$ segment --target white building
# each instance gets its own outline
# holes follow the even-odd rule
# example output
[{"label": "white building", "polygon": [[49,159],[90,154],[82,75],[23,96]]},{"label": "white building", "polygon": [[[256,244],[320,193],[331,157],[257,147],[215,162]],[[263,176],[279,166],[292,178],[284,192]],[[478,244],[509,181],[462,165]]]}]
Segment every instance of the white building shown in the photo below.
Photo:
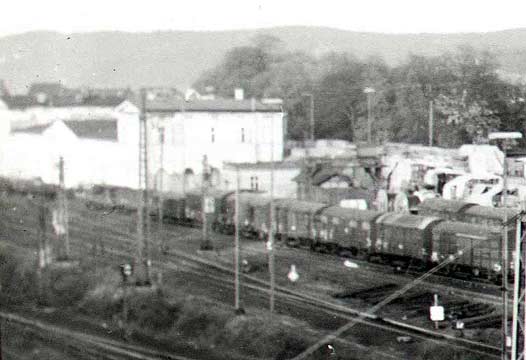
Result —
[{"label": "white building", "polygon": [[[185,175],[201,174],[205,155],[218,184],[225,184],[221,179],[224,162],[252,164],[272,161],[281,162],[283,157],[285,126],[283,112],[280,103],[266,103],[254,100],[217,99],[184,101],[180,99],[154,99],[147,102],[147,108],[149,129],[150,173],[158,175],[160,167],[160,131],[164,132],[164,163],[165,176],[171,177],[164,184],[174,183],[173,178],[182,179]],[[178,191],[182,186],[173,185],[177,188],[168,190]],[[197,175],[194,184],[199,182]]]},{"label": "white building", "polygon": [[224,164],[222,181],[224,189],[235,191],[239,173],[239,185],[240,189],[249,189],[269,193],[271,185],[272,171],[274,172],[274,196],[278,198],[295,198],[297,193],[297,183],[292,180],[300,174],[302,167],[302,162],[294,161],[283,161],[272,164],[268,162],[260,163],[256,163]]},{"label": "white building", "polygon": [[[0,146],[0,175],[12,178],[29,179],[39,178],[46,183],[58,183],[58,164],[60,156],[64,158],[66,174],[65,178],[66,186],[71,187],[94,184],[109,184],[122,187],[137,188],[138,182],[138,148],[120,136],[119,131],[123,121],[115,118],[93,120],[58,120],[51,123],[12,130],[10,135]],[[131,128],[126,124],[125,129]]]}]

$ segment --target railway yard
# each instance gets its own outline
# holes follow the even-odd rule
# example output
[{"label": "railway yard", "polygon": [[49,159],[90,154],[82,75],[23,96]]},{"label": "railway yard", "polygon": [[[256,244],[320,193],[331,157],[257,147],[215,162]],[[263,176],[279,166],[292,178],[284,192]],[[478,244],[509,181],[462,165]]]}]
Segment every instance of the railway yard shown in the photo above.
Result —
[{"label": "railway yard", "polygon": [[[364,354],[377,358],[409,358],[427,344],[432,344],[436,351],[461,351],[475,359],[498,358],[500,353],[499,338],[501,322],[499,287],[489,281],[474,281],[447,278],[442,275],[429,275],[409,269],[394,273],[391,266],[291,247],[284,242],[277,242],[275,251],[276,301],[276,313],[301,322],[302,328],[314,341],[345,325],[353,324],[343,336],[329,342],[314,355],[323,359],[329,345],[340,358],[364,358]],[[152,222],[150,230],[152,249],[152,272],[159,278],[162,273],[162,287],[202,297],[231,308],[234,297],[234,243],[232,235],[211,234],[214,251],[200,251],[201,229],[174,224]],[[115,266],[124,262],[131,262],[135,255],[136,235],[135,214],[103,209],[88,208],[83,200],[77,198],[69,201],[69,233],[73,258],[80,260],[81,266]],[[1,200],[1,242],[35,258],[38,240],[38,219],[34,197],[3,193]],[[255,239],[241,239],[242,270],[240,298],[247,314],[261,313],[269,307],[269,275],[265,242]],[[126,351],[137,351],[136,358],[157,358],[152,347],[142,342],[125,342],[113,333],[115,344],[95,338],[97,332],[95,323],[89,339],[65,329],[71,326],[63,321],[57,325],[56,316],[46,315],[34,310],[26,310],[26,315],[37,316],[52,326],[64,326],[62,330],[55,328],[53,333],[55,337],[77,336],[76,341],[93,341],[94,354],[85,353],[82,358],[122,358]],[[34,332],[49,332],[38,326],[6,312],[2,314],[5,326],[24,326]],[[429,308],[436,297],[445,310],[446,320],[437,325],[429,319]],[[190,358],[214,358],[213,354],[198,349],[184,350],[181,355]],[[293,283],[287,276],[293,264],[299,276]],[[166,252],[156,251],[160,243],[166,245]]]}]

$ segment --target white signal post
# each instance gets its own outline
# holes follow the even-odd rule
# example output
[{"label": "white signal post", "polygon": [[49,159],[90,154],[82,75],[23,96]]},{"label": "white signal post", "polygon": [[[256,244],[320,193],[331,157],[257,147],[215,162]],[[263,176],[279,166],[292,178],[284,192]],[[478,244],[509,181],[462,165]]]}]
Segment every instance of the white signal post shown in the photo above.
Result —
[{"label": "white signal post", "polygon": [[[509,264],[508,253],[508,223],[507,200],[507,160],[507,144],[503,144],[502,149],[504,153],[503,174],[503,185],[502,206],[505,210],[504,215],[503,234],[503,238],[501,250],[502,254],[502,306],[503,310],[502,325],[502,349],[501,358],[504,360],[509,359],[509,344],[513,343],[513,339],[510,338],[508,328],[508,282],[508,268]],[[522,134],[519,132],[496,132],[488,134],[488,138],[490,141],[503,140],[517,140],[522,138]],[[517,253],[516,256],[520,256]],[[514,304],[515,309],[516,304]]]},{"label": "white signal post", "polygon": [[438,301],[438,295],[434,293],[434,302],[433,306],[430,307],[430,318],[435,324],[435,329],[439,329],[439,322],[444,321],[445,317],[444,311],[444,307],[443,306],[439,306]]}]

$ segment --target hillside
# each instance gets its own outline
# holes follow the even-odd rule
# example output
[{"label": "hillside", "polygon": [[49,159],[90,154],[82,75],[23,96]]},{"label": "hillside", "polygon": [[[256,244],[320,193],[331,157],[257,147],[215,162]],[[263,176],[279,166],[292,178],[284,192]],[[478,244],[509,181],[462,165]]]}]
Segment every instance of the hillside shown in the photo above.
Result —
[{"label": "hillside", "polygon": [[396,64],[404,59],[409,53],[435,55],[464,44],[495,51],[498,55],[503,70],[510,73],[526,75],[526,29],[521,29],[484,33],[434,34],[386,34],[364,33],[317,27],[282,27],[260,30],[248,30],[213,32],[199,32],[177,31],[145,33],[105,32],[64,34],[53,32],[34,32],[0,38],[0,78],[5,79],[9,87],[18,92],[33,81],[62,81],[68,86],[86,86],[116,87],[150,85],[188,86],[205,70],[217,64],[229,48],[249,43],[251,38],[260,33],[273,35],[283,40],[289,49],[301,50],[317,55],[332,51],[347,51],[361,58],[371,55],[381,55],[389,64]]}]

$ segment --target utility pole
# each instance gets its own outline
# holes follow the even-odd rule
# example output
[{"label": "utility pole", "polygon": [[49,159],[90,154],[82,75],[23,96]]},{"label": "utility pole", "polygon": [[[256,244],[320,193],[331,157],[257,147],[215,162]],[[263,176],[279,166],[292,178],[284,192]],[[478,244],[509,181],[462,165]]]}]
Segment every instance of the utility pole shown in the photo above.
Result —
[{"label": "utility pole", "polygon": [[368,87],[364,89],[364,93],[368,94],[367,95],[367,143],[370,144],[372,143],[372,134],[371,136],[372,128],[373,115],[372,112],[372,97],[375,92],[375,89]]},{"label": "utility pole", "polygon": [[[509,261],[508,256],[508,220],[507,197],[507,193],[508,189],[507,184],[507,152],[508,146],[507,141],[522,138],[522,134],[518,132],[497,132],[489,134],[488,139],[490,140],[502,140],[502,150],[504,154],[503,173],[503,185],[502,206],[504,209],[504,213],[503,234],[501,248],[502,280],[502,347],[501,358],[505,360],[509,359],[509,355],[511,355],[508,350],[512,350],[513,340],[509,335],[508,320],[508,293],[509,289],[508,272]],[[517,253],[515,256],[519,256]],[[516,268],[514,271],[518,271]]]},{"label": "utility pole", "polygon": [[434,109],[433,104],[434,106],[433,100],[430,100],[429,103],[429,146],[432,147],[433,145],[433,139],[434,121]]},{"label": "utility pole", "polygon": [[271,147],[271,157],[270,190],[270,198],[269,221],[269,232],[267,245],[268,255],[268,263],[270,282],[270,297],[269,306],[271,316],[274,312],[275,306],[275,281],[274,246],[274,132],[275,134],[274,125],[274,117],[272,117],[271,124],[271,137],[270,141]]},{"label": "utility pole", "polygon": [[151,285],[150,274],[149,243],[149,232],[150,228],[149,224],[148,187],[148,134],[147,127],[146,90],[142,88],[140,92],[141,100],[141,106],[139,126],[139,186],[138,207],[137,236],[137,255],[135,261],[135,266],[138,285]]},{"label": "utility pole", "polygon": [[[520,275],[526,276],[524,270],[526,262],[526,253],[524,243],[524,236],[521,231],[522,220],[519,216],[516,221],[515,249],[514,266],[513,299],[512,322],[512,338],[511,359],[524,359],[526,352],[526,337],[525,339],[526,333],[525,329],[526,319],[520,315],[520,311],[522,310],[524,316],[526,316],[525,307],[526,296],[525,289],[526,279]],[[521,344],[519,331],[522,332],[522,349],[520,346]]]},{"label": "utility pole", "polygon": [[240,306],[240,270],[239,266],[240,254],[240,241],[239,237],[240,215],[239,213],[240,209],[239,203],[240,199],[240,180],[239,167],[236,163],[236,180],[235,203],[235,248],[234,255],[235,289],[235,309],[236,313],[240,314],[244,313],[244,309]]},{"label": "utility pole", "polygon": [[38,212],[38,259],[37,270],[38,292],[38,299],[40,303],[46,302],[44,290],[45,290],[43,281],[44,281],[43,275],[45,267],[50,264],[50,249],[48,244],[46,231],[48,218],[48,209],[45,203],[45,198],[37,198]]},{"label": "utility pole", "polygon": [[210,239],[209,222],[208,220],[209,214],[214,212],[214,199],[209,196],[209,171],[208,160],[206,155],[204,155],[202,165],[203,165],[202,174],[202,241],[200,246],[201,250],[214,250]]},{"label": "utility pole", "polygon": [[165,249],[165,245],[163,239],[163,220],[164,216],[163,201],[163,193],[164,163],[164,148],[165,136],[164,127],[158,127],[159,132],[160,152],[160,173],[159,180],[158,203],[158,224],[159,240],[160,254],[162,254]]},{"label": "utility pole", "polygon": [[310,129],[309,127],[310,139],[313,143],[315,139],[314,131],[315,133],[315,128],[314,109],[314,95],[311,91],[311,93],[303,93],[302,95],[306,97],[309,97],[310,101]]},{"label": "utility pole", "polygon": [[60,249],[63,245],[64,252],[63,256],[61,256],[63,260],[70,260],[69,228],[68,230],[68,210],[67,197],[65,185],[65,175],[64,160],[62,156],[59,159],[59,183],[58,202],[57,225],[57,235],[59,242]]}]

